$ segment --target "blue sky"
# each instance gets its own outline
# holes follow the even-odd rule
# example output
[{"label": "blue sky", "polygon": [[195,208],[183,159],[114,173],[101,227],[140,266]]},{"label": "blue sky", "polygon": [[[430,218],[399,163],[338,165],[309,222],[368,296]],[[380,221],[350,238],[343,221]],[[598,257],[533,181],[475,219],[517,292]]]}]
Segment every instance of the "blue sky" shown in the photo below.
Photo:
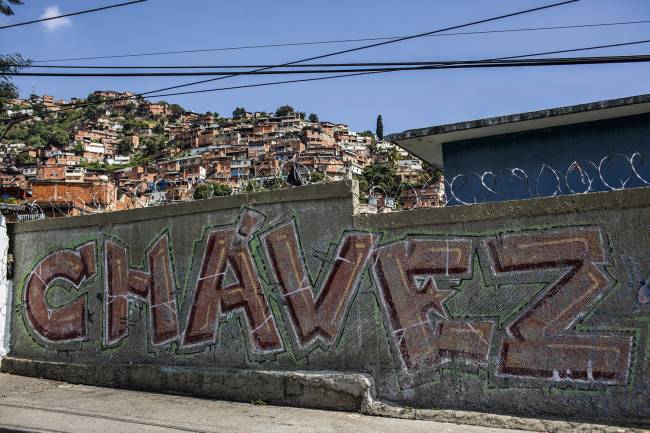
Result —
[{"label": "blue sky", "polygon": [[[231,2],[208,0],[151,0],[143,4],[70,18],[66,21],[0,30],[0,53],[19,52],[33,60],[168,50],[196,49],[243,45],[414,34],[550,3],[546,0],[497,1],[493,0],[333,0],[318,3],[294,0]],[[355,130],[374,129],[377,114],[382,113],[386,133],[414,128],[650,92],[650,64],[625,64],[535,68],[455,70],[398,73],[165,98],[193,110],[230,114],[237,105],[252,111],[273,109],[287,103],[302,111],[318,113],[321,119],[347,123]],[[433,37],[407,41],[330,58],[332,62],[478,59],[646,39],[650,39],[650,23],[627,26],[481,35]],[[583,0],[574,4],[464,29],[482,30],[650,19],[650,0]],[[160,65],[281,63],[364,44],[354,43],[104,60],[84,64],[107,65]],[[86,95],[94,89],[145,91],[194,80],[186,77],[156,78],[45,78],[20,77],[16,81],[24,97],[35,87],[36,92],[63,98]],[[25,0],[26,5],[15,8],[16,16],[0,18],[0,25],[37,18],[48,12],[68,12],[114,3],[108,0]],[[586,52],[581,55],[650,54],[649,44]],[[287,77],[239,77],[196,87],[205,88],[286,79]]]}]

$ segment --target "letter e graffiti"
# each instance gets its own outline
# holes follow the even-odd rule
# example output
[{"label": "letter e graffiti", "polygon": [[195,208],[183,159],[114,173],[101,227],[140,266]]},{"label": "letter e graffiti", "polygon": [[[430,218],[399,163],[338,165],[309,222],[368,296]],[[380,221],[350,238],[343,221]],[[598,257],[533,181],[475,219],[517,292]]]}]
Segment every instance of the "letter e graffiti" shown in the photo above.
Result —
[{"label": "letter e graffiti", "polygon": [[[471,266],[471,241],[462,239],[443,240],[414,239],[401,241],[378,248],[375,253],[373,271],[396,346],[406,369],[411,370],[434,368],[456,358],[474,364],[487,365],[494,323],[488,321],[449,321],[443,305],[444,300],[454,292],[450,290],[439,290],[437,281],[469,277]],[[434,325],[428,315],[433,312],[439,319]]]}]

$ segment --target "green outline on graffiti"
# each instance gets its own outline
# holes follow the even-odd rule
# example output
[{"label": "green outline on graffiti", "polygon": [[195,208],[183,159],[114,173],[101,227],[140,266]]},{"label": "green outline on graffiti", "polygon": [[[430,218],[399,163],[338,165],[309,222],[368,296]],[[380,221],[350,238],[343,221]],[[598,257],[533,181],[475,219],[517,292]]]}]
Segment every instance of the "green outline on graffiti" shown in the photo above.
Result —
[{"label": "green outline on graffiti", "polygon": [[[87,289],[98,280],[101,274],[98,258],[99,254],[96,238],[86,238],[82,237],[83,241],[77,241],[65,242],[62,247],[49,244],[46,248],[46,253],[31,261],[28,271],[24,271],[22,276],[18,278],[20,284],[16,285],[17,289],[12,297],[13,301],[13,313],[20,313],[23,327],[20,331],[24,331],[32,345],[32,347],[43,348],[47,350],[64,351],[77,351],[82,350],[83,344],[90,342],[90,317],[95,314],[90,312],[90,294]],[[39,263],[52,254],[64,250],[69,250],[77,252],[77,248],[90,243],[94,243],[94,258],[96,271],[94,275],[89,278],[85,278],[80,284],[78,289],[66,282],[62,287],[66,292],[70,293],[74,290],[79,291],[79,295],[66,303],[73,302],[80,298],[85,297],[86,312],[84,320],[87,333],[86,337],[82,340],[72,342],[68,341],[56,342],[47,342],[34,335],[32,328],[26,316],[27,313],[24,302],[24,297],[27,280]],[[45,295],[45,301],[48,306],[47,296],[50,289],[59,278],[55,278],[48,286]],[[16,331],[12,322],[11,331],[12,333]]]}]

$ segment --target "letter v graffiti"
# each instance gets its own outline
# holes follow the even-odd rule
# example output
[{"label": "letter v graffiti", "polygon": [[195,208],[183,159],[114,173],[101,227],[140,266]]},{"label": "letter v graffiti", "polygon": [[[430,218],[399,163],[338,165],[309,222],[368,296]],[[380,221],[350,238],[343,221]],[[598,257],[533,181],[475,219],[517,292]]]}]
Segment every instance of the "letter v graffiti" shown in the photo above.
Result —
[{"label": "letter v graffiti", "polygon": [[302,253],[296,224],[293,220],[269,231],[261,236],[262,245],[270,265],[272,277],[280,292],[288,311],[289,318],[300,347],[304,347],[319,339],[327,344],[333,344],[340,333],[348,309],[372,251],[379,241],[379,236],[364,232],[349,232],[344,234],[329,272],[316,292],[308,273]]}]

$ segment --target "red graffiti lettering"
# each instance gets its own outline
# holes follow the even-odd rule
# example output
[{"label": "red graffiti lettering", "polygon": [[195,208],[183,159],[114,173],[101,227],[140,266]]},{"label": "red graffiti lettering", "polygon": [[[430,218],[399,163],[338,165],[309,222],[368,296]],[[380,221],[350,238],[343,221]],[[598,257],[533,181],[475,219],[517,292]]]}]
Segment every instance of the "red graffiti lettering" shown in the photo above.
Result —
[{"label": "red graffiti lettering", "polygon": [[[232,311],[243,310],[249,329],[250,340],[256,352],[266,352],[282,350],[283,346],[271,311],[261,285],[248,243],[253,234],[262,225],[264,217],[255,211],[247,210],[242,214],[237,228],[212,231],[208,236],[206,248],[183,340],[185,346],[211,343],[216,341],[218,318]],[[230,269],[238,281],[224,286],[226,273]]]},{"label": "red graffiti lettering", "polygon": [[134,300],[149,303],[149,321],[151,332],[151,340],[154,345],[163,345],[177,339],[179,335],[174,280],[167,235],[163,235],[155,243],[147,253],[148,272],[135,269],[129,269],[127,250],[112,241],[105,241],[106,267],[105,304],[105,341],[107,345],[113,345],[119,342],[128,335],[129,302]]},{"label": "red graffiti lettering", "polygon": [[485,241],[493,261],[493,270],[496,274],[551,270],[563,270],[562,276],[548,288],[540,299],[535,302],[508,327],[507,334],[501,349],[499,373],[506,375],[536,377],[558,380],[582,380],[620,383],[626,379],[630,358],[632,338],[626,336],[580,335],[570,330],[587,309],[610,288],[611,280],[600,265],[606,263],[606,255],[600,231],[596,229],[567,229],[553,233],[516,235],[502,237]]},{"label": "red graffiti lettering", "polygon": [[63,306],[51,309],[46,300],[47,291],[58,278],[73,284],[75,288],[79,289],[85,280],[96,275],[95,242],[90,242],[79,247],[74,250],[61,250],[49,255],[39,262],[29,276],[25,285],[24,298],[28,322],[35,333],[42,339],[52,342],[60,342],[80,340],[86,338],[86,299],[83,295]]},{"label": "red graffiti lettering", "polygon": [[[374,273],[384,306],[387,313],[393,337],[406,369],[424,369],[444,364],[454,357],[478,364],[487,364],[494,323],[487,321],[449,321],[443,305],[444,300],[452,294],[452,290],[439,290],[436,281],[470,276],[471,252],[471,240],[434,240],[418,239],[399,242],[379,248],[373,256],[375,261]],[[428,316],[432,312],[441,318],[434,326]]]},{"label": "red graffiti lettering", "polygon": [[300,344],[305,345],[319,337],[330,344],[339,334],[348,307],[372,249],[378,238],[368,233],[349,233],[344,236],[331,269],[316,297],[302,258],[299,252],[300,248],[297,231],[294,222],[280,226],[262,237],[275,278],[287,304],[292,323]]}]

